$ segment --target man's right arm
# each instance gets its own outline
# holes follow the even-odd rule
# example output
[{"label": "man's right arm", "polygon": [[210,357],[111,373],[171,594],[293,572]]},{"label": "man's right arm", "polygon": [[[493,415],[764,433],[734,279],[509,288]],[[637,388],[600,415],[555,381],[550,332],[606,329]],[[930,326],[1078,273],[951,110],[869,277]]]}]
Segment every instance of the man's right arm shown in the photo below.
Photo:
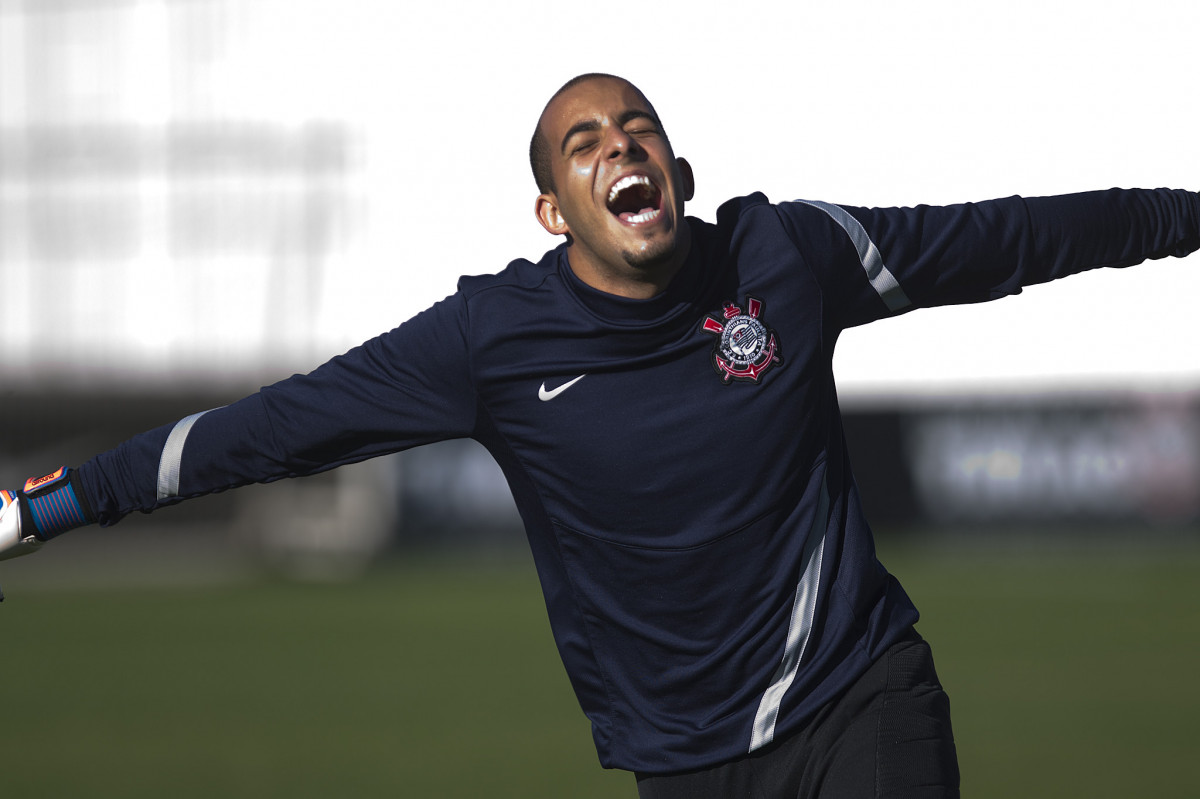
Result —
[{"label": "man's right arm", "polygon": [[[248,484],[310,474],[437,440],[468,436],[473,432],[477,404],[468,367],[465,305],[460,295],[454,295],[391,331],[347,352],[305,375],[296,375],[224,407],[205,411],[136,436],[68,471],[64,480],[77,495],[82,515],[71,522],[112,524],[132,511],[147,512],[187,499]],[[64,530],[54,528],[46,538]]]}]

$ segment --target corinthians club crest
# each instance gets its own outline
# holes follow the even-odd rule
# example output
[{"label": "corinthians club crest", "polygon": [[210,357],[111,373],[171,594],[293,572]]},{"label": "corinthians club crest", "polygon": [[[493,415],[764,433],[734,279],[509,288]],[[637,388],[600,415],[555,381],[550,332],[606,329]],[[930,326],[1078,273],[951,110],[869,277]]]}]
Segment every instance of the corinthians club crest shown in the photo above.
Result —
[{"label": "corinthians club crest", "polygon": [[726,303],[720,316],[713,315],[705,318],[702,329],[719,337],[715,343],[712,357],[714,367],[727,385],[733,380],[757,382],[760,376],[773,365],[782,363],[782,355],[774,332],[760,320],[764,306],[763,301],[747,296],[747,307],[745,311],[733,303]]}]

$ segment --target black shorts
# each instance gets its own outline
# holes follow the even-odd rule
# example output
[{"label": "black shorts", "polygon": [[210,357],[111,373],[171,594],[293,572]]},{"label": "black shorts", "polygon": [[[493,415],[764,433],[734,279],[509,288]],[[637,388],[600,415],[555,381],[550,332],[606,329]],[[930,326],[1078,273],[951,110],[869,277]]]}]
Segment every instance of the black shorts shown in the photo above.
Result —
[{"label": "black shorts", "polygon": [[749,799],[932,799],[959,797],[959,770],[950,721],[949,701],[936,675],[929,645],[914,632],[911,637],[890,647],[842,696],[822,709],[810,726],[743,758],[704,770],[668,775],[636,774],[640,799],[721,799],[728,796]]}]

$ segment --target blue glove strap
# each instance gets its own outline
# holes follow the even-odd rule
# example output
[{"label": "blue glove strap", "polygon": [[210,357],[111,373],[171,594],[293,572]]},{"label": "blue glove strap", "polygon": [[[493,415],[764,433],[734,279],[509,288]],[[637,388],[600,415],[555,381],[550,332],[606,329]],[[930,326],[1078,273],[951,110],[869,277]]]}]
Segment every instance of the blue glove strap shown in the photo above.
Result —
[{"label": "blue glove strap", "polygon": [[37,538],[47,540],[67,531],[90,523],[89,514],[77,497],[70,476],[69,470],[62,468],[52,474],[28,480],[21,493],[26,497],[25,505],[33,522]]}]

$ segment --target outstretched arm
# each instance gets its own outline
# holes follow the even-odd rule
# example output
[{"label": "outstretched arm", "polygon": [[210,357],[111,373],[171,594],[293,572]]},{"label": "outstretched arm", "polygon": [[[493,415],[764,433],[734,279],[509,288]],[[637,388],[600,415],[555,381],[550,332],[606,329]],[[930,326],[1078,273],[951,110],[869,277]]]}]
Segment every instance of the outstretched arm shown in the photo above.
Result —
[{"label": "outstretched arm", "polygon": [[845,258],[813,259],[813,268],[827,295],[827,303],[843,329],[922,307],[985,301],[1020,292],[1023,287],[1102,267],[1125,267],[1150,259],[1186,255],[1200,248],[1200,193],[1178,190],[1110,190],[1048,197],[1018,197],[937,207],[863,208],[804,202],[781,204],[781,216],[800,246],[849,250],[862,268],[847,271]]},{"label": "outstretched arm", "polygon": [[133,510],[146,513],[186,499],[254,483],[310,474],[429,442],[473,434],[477,404],[468,368],[465,310],[457,294],[398,327],[334,359],[306,375],[296,375],[222,408],[206,411],[138,435],[78,466],[27,482],[23,490],[4,492],[0,521],[0,559],[28,553],[59,533],[93,522],[111,526]]}]

